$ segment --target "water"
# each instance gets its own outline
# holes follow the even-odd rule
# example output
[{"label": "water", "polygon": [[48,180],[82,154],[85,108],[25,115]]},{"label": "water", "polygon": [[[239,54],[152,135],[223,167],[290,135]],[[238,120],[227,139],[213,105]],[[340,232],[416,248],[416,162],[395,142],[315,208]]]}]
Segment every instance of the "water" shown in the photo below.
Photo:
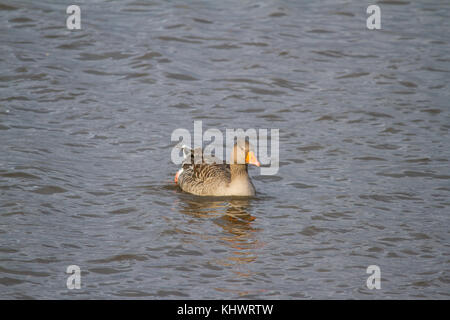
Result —
[{"label": "water", "polygon": [[[448,85],[450,77],[449,23],[450,9],[449,1],[380,1],[382,30],[369,32],[366,27],[366,5],[357,1],[153,1],[80,1],[82,30],[67,31],[65,10],[71,1],[2,1],[0,11],[0,298],[122,299],[127,298],[166,299],[242,298],[273,299],[328,298],[383,299],[449,299],[450,118]],[[170,160],[172,130],[184,127],[192,132],[194,120],[203,120],[203,128],[280,128],[280,170],[276,176],[261,176],[257,168],[249,169],[259,195],[251,199],[202,199],[182,193],[172,184],[177,167]],[[368,265],[378,265],[381,270],[381,290],[369,290],[366,285]],[[81,267],[81,289],[70,290],[66,287],[68,265]]]}]

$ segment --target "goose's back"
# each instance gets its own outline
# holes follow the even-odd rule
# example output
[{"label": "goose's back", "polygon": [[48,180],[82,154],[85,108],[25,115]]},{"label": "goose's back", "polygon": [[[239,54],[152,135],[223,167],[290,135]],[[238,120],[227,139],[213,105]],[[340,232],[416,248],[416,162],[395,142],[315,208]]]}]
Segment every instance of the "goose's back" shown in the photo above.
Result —
[{"label": "goose's back", "polygon": [[231,181],[231,174],[229,165],[221,163],[214,163],[210,164],[206,163],[202,163],[198,164],[184,164],[183,169],[178,179],[178,184],[183,191],[198,195],[221,195],[226,189]]}]

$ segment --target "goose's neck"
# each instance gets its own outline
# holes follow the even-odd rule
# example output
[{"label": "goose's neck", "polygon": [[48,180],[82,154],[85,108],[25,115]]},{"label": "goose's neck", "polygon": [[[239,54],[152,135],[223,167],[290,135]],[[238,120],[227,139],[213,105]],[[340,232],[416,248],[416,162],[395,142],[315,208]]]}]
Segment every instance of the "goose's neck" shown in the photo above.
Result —
[{"label": "goose's neck", "polygon": [[240,178],[247,178],[248,180],[248,165],[246,164],[231,164],[230,167],[231,176],[231,180],[234,180]]}]

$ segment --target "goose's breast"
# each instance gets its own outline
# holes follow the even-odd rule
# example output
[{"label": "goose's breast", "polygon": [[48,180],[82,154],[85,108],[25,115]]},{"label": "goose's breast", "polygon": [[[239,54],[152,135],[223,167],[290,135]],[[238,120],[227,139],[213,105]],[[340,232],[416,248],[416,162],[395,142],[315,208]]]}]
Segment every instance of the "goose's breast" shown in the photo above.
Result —
[{"label": "goose's breast", "polygon": [[240,179],[232,181],[228,186],[227,189],[227,195],[244,196],[252,196],[256,194],[255,189],[253,185],[249,179]]}]

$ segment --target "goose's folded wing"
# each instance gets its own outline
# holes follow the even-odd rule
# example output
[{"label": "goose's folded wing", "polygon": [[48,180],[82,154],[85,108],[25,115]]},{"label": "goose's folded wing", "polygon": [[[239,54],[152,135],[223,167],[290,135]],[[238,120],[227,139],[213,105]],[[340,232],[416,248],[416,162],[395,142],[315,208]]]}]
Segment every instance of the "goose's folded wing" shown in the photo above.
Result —
[{"label": "goose's folded wing", "polygon": [[185,187],[194,187],[195,185],[205,187],[216,185],[224,183],[229,183],[231,180],[230,166],[220,159],[210,155],[203,154],[203,150],[199,148],[192,149],[185,145],[177,146],[182,149],[184,158],[182,165],[182,181],[184,185],[189,185]]},{"label": "goose's folded wing", "polygon": [[196,180],[205,181],[203,182],[212,181],[227,183],[231,182],[231,175],[229,165],[225,164],[208,164],[204,163],[200,164],[194,165],[193,171],[193,175]]},{"label": "goose's folded wing", "polygon": [[186,146],[187,145],[183,145],[180,147],[183,151],[183,155],[184,159],[182,165],[188,164],[193,164],[197,165],[204,164],[224,164],[226,163],[222,160],[214,156],[210,155],[206,155],[204,154],[202,149],[201,148],[197,148],[193,149]]}]

